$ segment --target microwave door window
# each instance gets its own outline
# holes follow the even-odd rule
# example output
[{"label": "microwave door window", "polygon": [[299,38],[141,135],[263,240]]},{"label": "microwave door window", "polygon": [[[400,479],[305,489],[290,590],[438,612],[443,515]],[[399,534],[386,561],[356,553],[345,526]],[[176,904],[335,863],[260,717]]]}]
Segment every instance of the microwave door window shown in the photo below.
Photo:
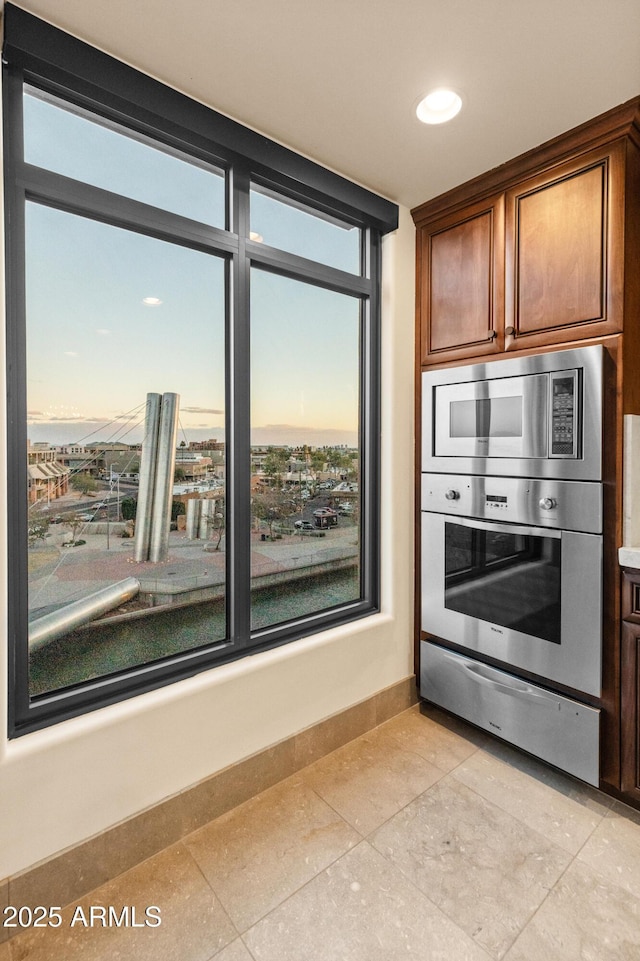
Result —
[{"label": "microwave door window", "polygon": [[521,395],[510,397],[486,398],[454,401],[450,402],[450,436],[458,438],[521,437],[523,425]]},{"label": "microwave door window", "polygon": [[522,407],[524,399],[520,396],[493,398],[492,400],[483,402],[490,404],[489,421],[489,437],[522,437],[523,427]]},{"label": "microwave door window", "polygon": [[445,521],[445,607],[450,610],[557,644],[561,641],[561,539],[546,536],[514,534],[507,529],[498,532]]},{"label": "microwave door window", "polygon": [[477,409],[477,401],[474,399],[450,402],[450,436],[455,437],[478,437]]}]

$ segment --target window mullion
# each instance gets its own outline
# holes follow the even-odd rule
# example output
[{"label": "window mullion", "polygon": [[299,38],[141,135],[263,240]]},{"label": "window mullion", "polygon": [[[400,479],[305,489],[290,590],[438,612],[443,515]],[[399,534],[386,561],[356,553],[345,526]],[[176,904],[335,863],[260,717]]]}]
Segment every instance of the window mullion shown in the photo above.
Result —
[{"label": "window mullion", "polygon": [[367,296],[371,291],[371,284],[370,280],[300,256],[258,243],[249,241],[246,246],[253,265],[271,270],[289,278],[311,283],[341,293]]},{"label": "window mullion", "polygon": [[234,169],[231,198],[233,227],[238,237],[238,252],[233,261],[231,284],[229,333],[230,337],[228,391],[227,463],[229,472],[227,483],[228,511],[228,566],[229,576],[228,609],[230,636],[237,648],[247,646],[250,635],[250,586],[251,582],[250,551],[251,516],[250,511],[251,483],[250,424],[250,263],[247,257],[246,242],[249,232],[249,176],[239,169]]},{"label": "window mullion", "polygon": [[[27,443],[27,431],[23,412],[26,408],[26,382],[23,375],[26,353],[26,332],[22,319],[25,313],[24,193],[19,186],[12,187],[23,156],[23,119],[21,107],[22,78],[19,72],[11,72],[5,69],[3,73],[4,101],[5,230],[17,239],[5,245],[5,265],[7,277],[6,306],[6,350],[11,361],[7,366],[7,438],[10,451],[25,451]],[[28,565],[26,553],[21,550],[8,564],[9,695],[10,711],[9,724],[10,734],[14,733],[21,706],[28,702],[29,692],[28,647],[21,642],[27,631],[28,587]],[[20,543],[27,526],[27,506],[24,494],[24,461],[19,457],[9,457],[7,467],[8,481],[7,496],[11,509],[6,511],[8,545]],[[9,102],[16,105],[16,110],[8,109]]]},{"label": "window mullion", "polygon": [[360,434],[361,456],[360,473],[362,504],[361,543],[362,575],[362,597],[374,607],[379,605],[380,560],[378,546],[380,542],[380,502],[381,370],[380,304],[379,300],[381,255],[379,234],[373,231],[367,231],[366,244],[366,260],[372,283],[372,293],[370,298],[362,303],[361,329],[362,333],[361,366],[361,399]]},{"label": "window mullion", "polygon": [[235,237],[228,232],[114,193],[28,164],[23,165],[24,174],[18,178],[29,199],[73,213],[132,230],[172,242],[183,241],[188,245],[205,251],[216,250],[232,252],[238,248]]}]

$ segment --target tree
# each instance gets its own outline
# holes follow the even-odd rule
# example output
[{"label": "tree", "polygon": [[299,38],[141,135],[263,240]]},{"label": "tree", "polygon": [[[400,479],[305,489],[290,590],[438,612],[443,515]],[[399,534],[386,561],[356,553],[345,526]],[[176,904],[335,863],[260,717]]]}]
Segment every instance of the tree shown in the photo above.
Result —
[{"label": "tree", "polygon": [[316,450],[310,453],[310,466],[312,471],[317,474],[323,470],[326,462],[327,462],[326,453],[320,450]]},{"label": "tree", "polygon": [[121,500],[120,508],[123,520],[134,520],[136,516],[137,502],[135,498],[131,497],[126,497]]},{"label": "tree", "polygon": [[50,521],[47,515],[42,512],[30,512],[28,523],[28,544],[31,548],[39,540],[44,540],[48,532]]},{"label": "tree", "polygon": [[207,532],[212,539],[217,532],[217,539],[214,548],[218,552],[226,526],[226,509],[225,498],[222,497],[215,500],[214,509],[214,513],[206,516]]},{"label": "tree", "polygon": [[83,526],[85,522],[78,513],[74,512],[65,516],[65,525],[70,529],[70,540],[68,543],[72,545],[76,543],[76,536],[78,532]]},{"label": "tree", "polygon": [[89,473],[83,472],[74,475],[71,479],[71,486],[81,494],[88,494],[96,491],[98,486],[96,480]]},{"label": "tree", "polygon": [[252,512],[253,516],[267,523],[269,527],[269,536],[273,541],[273,525],[276,521],[281,520],[289,516],[292,511],[292,502],[289,494],[283,494],[280,490],[268,489],[263,492],[254,494],[252,501]]},{"label": "tree", "polygon": [[263,468],[264,472],[272,481],[277,479],[281,484],[281,476],[284,472],[289,458],[289,452],[286,448],[269,447],[264,460]]},{"label": "tree", "polygon": [[335,473],[347,476],[353,469],[350,455],[346,452],[337,448],[328,448],[326,452],[326,460],[331,470]]},{"label": "tree", "polygon": [[318,475],[324,470],[326,462],[326,456],[324,451],[316,450],[309,453],[307,459],[307,464],[308,470],[313,476],[312,495],[315,496],[317,492],[318,479]]},{"label": "tree", "polygon": [[176,522],[178,516],[186,514],[186,508],[185,504],[181,501],[173,500],[171,508],[171,521]]}]

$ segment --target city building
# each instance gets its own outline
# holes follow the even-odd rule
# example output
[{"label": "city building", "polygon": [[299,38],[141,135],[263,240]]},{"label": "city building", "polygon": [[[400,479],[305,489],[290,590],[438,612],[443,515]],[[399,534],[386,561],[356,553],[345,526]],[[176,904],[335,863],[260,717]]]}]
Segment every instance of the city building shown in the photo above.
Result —
[{"label": "city building", "polygon": [[206,452],[211,451],[224,452],[225,448],[225,443],[214,439],[210,439],[205,441],[190,441],[188,444],[188,450],[193,451],[199,451]]},{"label": "city building", "polygon": [[176,471],[176,476],[180,477],[179,471],[182,474],[181,479],[187,482],[195,482],[204,478],[210,473],[212,465],[212,458],[183,448],[178,448],[176,452],[176,459],[175,463]]},{"label": "city building", "polygon": [[31,444],[28,440],[27,455],[28,485],[28,500],[31,505],[40,504],[48,507],[52,501],[67,493],[70,469],[63,461],[59,459],[57,449],[41,443]]}]

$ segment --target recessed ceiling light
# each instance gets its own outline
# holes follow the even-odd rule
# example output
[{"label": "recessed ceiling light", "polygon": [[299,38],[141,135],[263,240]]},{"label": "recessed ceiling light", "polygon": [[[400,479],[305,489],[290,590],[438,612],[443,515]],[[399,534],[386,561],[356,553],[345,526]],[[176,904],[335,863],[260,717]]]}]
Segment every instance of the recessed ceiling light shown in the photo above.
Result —
[{"label": "recessed ceiling light", "polygon": [[446,122],[455,117],[462,107],[462,98],[452,90],[441,88],[433,91],[421,100],[416,109],[417,118],[422,122],[429,124],[438,124]]},{"label": "recessed ceiling light", "polygon": [[156,297],[145,297],[142,302],[147,306],[158,306],[162,304],[162,300]]}]

